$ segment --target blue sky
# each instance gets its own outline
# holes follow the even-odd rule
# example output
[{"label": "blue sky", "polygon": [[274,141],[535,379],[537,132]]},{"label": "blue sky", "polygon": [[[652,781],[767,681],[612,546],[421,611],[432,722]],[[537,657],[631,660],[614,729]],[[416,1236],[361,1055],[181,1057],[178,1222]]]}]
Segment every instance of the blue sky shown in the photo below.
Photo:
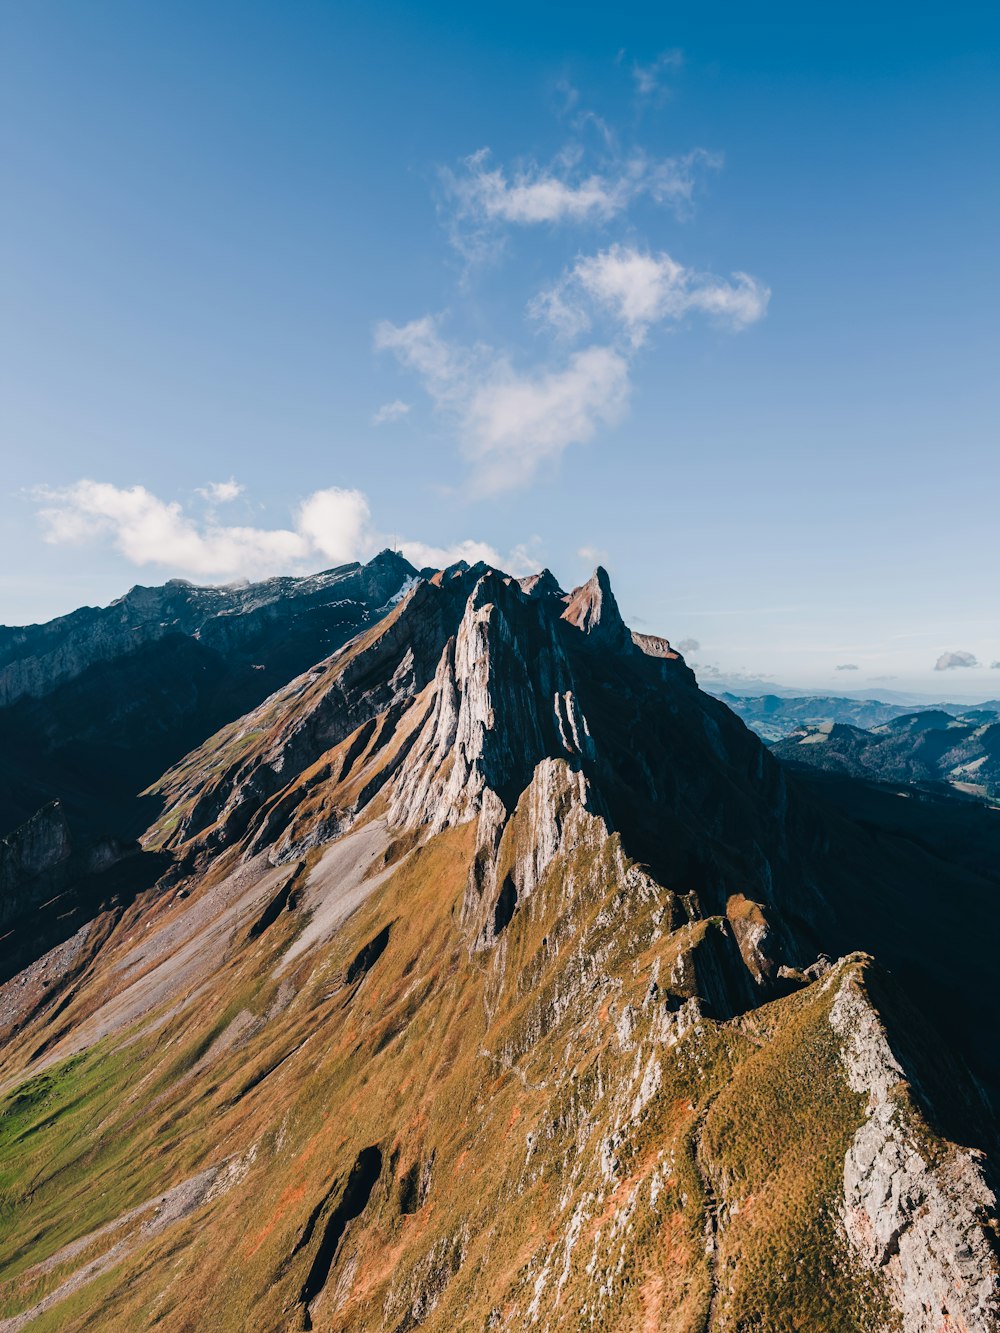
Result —
[{"label": "blue sky", "polygon": [[[0,621],[36,621],[176,574],[204,582],[327,566],[397,540],[414,559],[488,549],[517,572],[548,563],[567,587],[606,562],[630,622],[690,643],[703,674],[744,672],[813,687],[921,689],[942,696],[1000,696],[1000,596],[996,574],[1000,404],[997,237],[1000,233],[1000,18],[994,5],[469,5],[36,3],[0,8],[0,149],[5,206],[0,212],[0,416],[5,462],[0,507]],[[964,653],[982,665],[934,667]]]}]

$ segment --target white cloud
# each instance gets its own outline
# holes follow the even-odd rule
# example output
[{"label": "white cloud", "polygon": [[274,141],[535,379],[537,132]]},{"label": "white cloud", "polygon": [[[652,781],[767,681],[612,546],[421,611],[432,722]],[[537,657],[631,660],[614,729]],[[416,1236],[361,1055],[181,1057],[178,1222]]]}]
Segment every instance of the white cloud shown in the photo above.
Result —
[{"label": "white cloud", "polygon": [[331,487],[314,492],[299,507],[296,526],[299,534],[310,546],[335,564],[345,563],[362,557],[369,552],[375,540],[371,527],[371,514],[367,497],[358,490]]},{"label": "white cloud", "polygon": [[624,156],[612,151],[613,137],[601,122],[607,158],[590,171],[583,167],[583,151],[574,144],[563,150],[548,167],[531,162],[509,174],[502,166],[491,166],[489,149],[483,148],[463,160],[457,173],[446,169],[441,174],[453,211],[451,240],[468,259],[481,259],[493,251],[489,233],[499,227],[597,223],[604,223],[624,213],[634,201],[643,196],[682,215],[689,211],[699,181],[705,172],[721,167],[721,156],[700,148],[676,157],[657,159],[638,149]]},{"label": "white cloud", "polygon": [[226,482],[210,482],[204,487],[196,488],[196,493],[213,503],[225,503],[235,500],[246,490],[243,485],[231,478]]},{"label": "white cloud", "polygon": [[592,256],[581,257],[566,275],[532,302],[528,313],[547,323],[563,336],[576,336],[590,326],[594,308],[609,315],[624,327],[634,347],[642,344],[651,325],[666,320],[678,321],[690,312],[702,313],[738,332],[765,315],[771,292],[765,285],[745,273],[735,272],[729,281],[687,268],[663,252],[654,255],[630,246],[616,244]]},{"label": "white cloud", "polygon": [[473,217],[522,225],[608,219],[625,208],[631,196],[625,178],[613,179],[595,173],[573,182],[551,170],[534,166],[518,172],[510,180],[501,167],[490,169],[487,165],[489,150],[483,149],[464,160],[465,175],[451,177],[452,187],[460,209]]},{"label": "white cloud", "polygon": [[662,93],[662,76],[666,71],[679,68],[684,64],[683,53],[677,49],[671,49],[663,52],[647,66],[634,62],[632,71],[638,95],[646,99]]},{"label": "white cloud", "polygon": [[481,561],[499,568],[506,568],[501,557],[493,546],[472,540],[467,540],[448,546],[437,546],[415,541],[404,541],[398,546],[402,553],[417,569],[428,567],[436,568],[444,568],[461,560],[473,565]]},{"label": "white cloud", "polygon": [[476,465],[478,489],[487,493],[526,483],[543,464],[557,460],[567,446],[591,440],[600,425],[614,425],[624,413],[630,386],[626,359],[610,347],[592,346],[575,353],[564,368],[533,374],[521,374],[502,362],[493,378],[476,389],[465,416],[466,448]]},{"label": "white cloud", "polygon": [[418,374],[435,405],[454,419],[463,452],[473,466],[472,489],[479,494],[493,493],[528,483],[539,469],[557,460],[568,446],[590,441],[600,427],[614,425],[623,418],[629,397],[631,356],[645,340],[650,324],[699,311],[737,331],[764,316],[770,293],[764,285],[742,273],[727,281],[686,268],[664,253],[653,255],[617,244],[593,256],[580,258],[565,276],[533,302],[528,312],[566,336],[577,336],[590,326],[594,313],[604,313],[628,335],[625,347],[596,343],[576,351],[559,363],[524,371],[515,368],[509,357],[483,344],[467,348],[447,341],[440,332],[440,318],[428,315],[400,326],[384,320],[375,327],[375,348],[393,352],[402,365]]},{"label": "white cloud", "polygon": [[942,654],[937,660],[934,667],[935,672],[959,668],[974,668],[980,665],[974,654],[966,651],[956,651]]},{"label": "white cloud", "polygon": [[[134,566],[157,566],[171,574],[220,581],[265,577],[278,573],[300,573],[368,558],[390,542],[373,524],[368,498],[358,490],[331,487],[313,492],[296,508],[291,528],[266,528],[220,525],[212,518],[197,522],[176,502],[162,500],[142,486],[124,488],[108,483],[83,480],[63,489],[39,488],[35,491],[45,541],[56,545],[106,541]],[[524,562],[524,548],[517,548],[506,565],[492,546],[469,539],[444,548],[406,540],[396,544],[413,564],[445,566],[463,557],[471,563],[480,558],[512,572]]]},{"label": "white cloud", "polygon": [[604,548],[600,548],[592,545],[584,545],[577,549],[577,556],[592,566],[603,565],[607,564],[609,559],[608,553]]},{"label": "white cloud", "polygon": [[400,419],[411,411],[412,405],[401,400],[397,399],[380,406],[372,416],[372,425],[377,426],[393,422]]},{"label": "white cloud", "polygon": [[835,667],[835,671],[855,671],[859,670],[859,666],[857,664],[849,663],[843,663],[845,664],[840,664]]},{"label": "white cloud", "polygon": [[[38,494],[43,503],[39,511],[47,542],[62,543],[106,538],[131,564],[156,565],[193,576],[228,578],[260,576],[296,566],[319,553],[336,554],[343,560],[355,559],[362,519],[367,517],[367,505],[360,493],[332,489],[315,493],[303,504],[296,529],[265,529],[246,526],[223,526],[211,519],[200,524],[186,514],[178,502],[162,500],[142,486],[121,488],[109,483],[82,480],[62,490],[43,489]],[[344,525],[338,534],[337,523]]]},{"label": "white cloud", "polygon": [[697,639],[691,638],[684,638],[675,647],[683,654],[691,653],[699,651],[700,647],[700,643]]},{"label": "white cloud", "polygon": [[[462,452],[471,465],[471,492],[485,495],[525,484],[572,445],[591,441],[600,429],[622,420],[629,400],[631,365],[652,324],[698,312],[736,331],[763,317],[771,293],[758,280],[738,271],[727,280],[686,268],[664,252],[650,253],[632,244],[615,243],[595,255],[583,256],[530,303],[529,315],[564,341],[577,340],[599,321],[603,327],[583,345],[525,368],[501,348],[449,340],[442,335],[440,317],[429,314],[401,325],[382,320],[375,329],[375,348],[388,351],[419,377],[438,411],[451,418]],[[641,148],[623,149],[609,126],[586,110],[574,115],[575,137],[546,166],[530,159],[512,168],[492,162],[486,147],[462,160],[455,170],[442,170],[451,240],[470,262],[496,253],[509,228],[610,223],[623,217],[639,198],[685,214],[705,172],[721,166],[722,158],[699,147],[681,156],[658,159]],[[653,92],[662,73],[680,64],[680,52],[666,51],[650,65],[634,67],[639,91]],[[561,89],[568,113],[579,99],[568,84]],[[387,404],[374,419],[390,419],[397,405]]]},{"label": "white cloud", "polygon": [[575,352],[564,365],[527,372],[517,371],[507,358],[482,345],[468,350],[448,344],[440,335],[437,320],[428,316],[399,327],[383,321],[376,330],[376,347],[393,351],[402,363],[419,374],[437,406],[455,416],[463,451],[473,464],[473,489],[481,494],[492,493],[527,483],[543,465],[555,461],[569,445],[589,441],[601,425],[613,424],[623,416],[629,390],[628,361],[614,348],[596,345]]},{"label": "white cloud", "polygon": [[448,344],[440,335],[438,317],[428,315],[398,326],[384,319],[375,326],[375,349],[392,351],[403,365],[417,373],[424,382],[428,392],[438,405],[454,405],[467,395],[467,385],[474,372],[475,354]]}]

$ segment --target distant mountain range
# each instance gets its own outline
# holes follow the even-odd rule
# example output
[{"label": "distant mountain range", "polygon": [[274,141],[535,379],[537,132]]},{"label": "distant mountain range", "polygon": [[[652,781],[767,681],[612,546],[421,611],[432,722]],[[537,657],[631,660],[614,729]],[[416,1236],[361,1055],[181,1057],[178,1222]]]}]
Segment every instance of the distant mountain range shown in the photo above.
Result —
[{"label": "distant mountain range", "polygon": [[[986,1333],[1000,1322],[996,1156],[1000,818],[983,804],[910,788],[911,794],[780,761],[724,702],[704,692],[668,639],[629,630],[604,570],[567,593],[548,571],[520,580],[483,564],[419,573],[388,551],[369,564],[239,589],[139,588],[111,607],[0,635],[3,669],[0,876],[0,1330],[404,1333],[493,1331]],[[904,738],[911,752],[951,721],[939,714]],[[961,719],[962,745],[982,725]]]},{"label": "distant mountain range", "polygon": [[[747,675],[727,675],[693,664],[702,689],[719,697],[729,696],[740,698],[771,696],[782,699],[827,698],[879,702],[906,706],[911,711],[918,708],[952,706],[938,695],[906,690],[892,689],[872,684],[860,689],[839,688],[835,695],[828,695],[822,691],[800,686],[789,686]],[[976,696],[960,698],[954,701],[955,706],[965,709],[990,705],[990,701],[984,701]]]},{"label": "distant mountain range", "polygon": [[739,696],[726,692],[713,692],[767,742],[779,741],[804,727],[818,727],[833,723],[864,729],[877,726],[917,712],[932,712],[956,717],[980,712],[985,715],[1000,714],[1000,701],[988,701],[973,708],[963,703],[941,703],[916,706],[848,695],[828,696],[780,696],[772,694]]},{"label": "distant mountain range", "polygon": [[907,784],[947,784],[960,793],[1000,801],[1000,717],[996,710],[982,708],[955,715],[941,710],[928,710],[905,715],[866,729],[832,721],[800,727],[773,745],[772,752],[784,761],[871,780]]}]

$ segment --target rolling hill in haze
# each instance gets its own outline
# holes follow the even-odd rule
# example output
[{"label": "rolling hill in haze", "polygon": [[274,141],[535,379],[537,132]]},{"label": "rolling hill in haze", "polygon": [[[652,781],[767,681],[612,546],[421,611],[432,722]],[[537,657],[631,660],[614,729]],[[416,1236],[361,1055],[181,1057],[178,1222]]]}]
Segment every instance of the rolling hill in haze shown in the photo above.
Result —
[{"label": "rolling hill in haze", "polygon": [[809,695],[790,697],[769,694],[748,696],[719,691],[713,688],[711,692],[721,699],[767,742],[777,742],[806,729],[817,729],[825,724],[833,723],[864,730],[877,727],[899,718],[912,716],[920,711],[957,716],[980,712],[1000,715],[1000,702],[990,701],[980,705],[942,703],[917,706],[849,696],[825,696]]},{"label": "rolling hill in haze", "polygon": [[1000,715],[986,706],[955,715],[935,709],[904,715],[867,730],[848,725],[827,723],[799,728],[773,746],[773,752],[785,761],[860,778],[891,783],[946,785],[957,792],[994,801],[1000,800]]},{"label": "rolling hill in haze", "polygon": [[788,770],[724,703],[703,692],[670,642],[626,627],[604,570],[568,594],[547,571],[522,581],[482,565],[416,573],[386,553],[370,565],[233,593],[171,585],[138,598],[156,610],[89,612],[7,636],[5,842],[0,852],[5,978],[0,994],[0,1330],[495,1329],[980,1331],[996,1328],[1000,1310],[994,1100],[1000,1087],[996,970],[1000,835],[992,810],[954,801],[968,827],[941,822],[923,839],[852,778]]}]

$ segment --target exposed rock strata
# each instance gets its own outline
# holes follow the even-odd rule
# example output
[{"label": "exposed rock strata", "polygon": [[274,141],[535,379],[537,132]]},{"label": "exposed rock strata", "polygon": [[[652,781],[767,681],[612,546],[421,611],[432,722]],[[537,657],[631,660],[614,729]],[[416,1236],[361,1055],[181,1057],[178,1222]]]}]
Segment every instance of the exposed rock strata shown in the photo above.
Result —
[{"label": "exposed rock strata", "polygon": [[[160,1327],[345,1328],[669,1329],[671,1333],[769,1326],[875,1332],[887,1292],[912,1329],[978,1329],[995,1304],[988,1225],[995,1210],[974,1155],[945,1143],[899,1094],[904,1075],[850,960],[818,964],[845,883],[821,859],[846,836],[805,808],[758,740],[709,697],[667,641],[627,632],[603,571],[567,597],[548,577],[521,581],[462,563],[413,584],[383,618],[194,751],[157,785],[167,807],[146,840],[176,857],[170,875],[104,927],[106,947],[52,1022],[38,1020],[0,1062],[19,1087],[6,1106],[19,1137],[0,1169],[28,1183],[8,1195],[34,1263],[60,1252],[46,1241],[53,1216],[71,1241],[79,1160],[106,1187],[128,1184],[126,1203],[152,1196],[144,1173],[180,1178],[240,1147],[248,1175],[186,1227],[183,1220],[122,1270],[112,1289],[83,1293],[83,1317],[133,1329],[155,1309]],[[80,1105],[83,1140],[64,1162],[63,1126]],[[13,1311],[32,1308],[15,1275],[0,1293]]]},{"label": "exposed rock strata", "polygon": [[984,1176],[982,1154],[951,1145],[932,1159],[928,1144],[915,1131],[913,1114],[906,1099],[906,1074],[892,1050],[883,1024],[853,972],[843,978],[830,1013],[830,1022],[843,1044],[844,1065],[851,1088],[868,1096],[868,1117],[856,1134],[844,1164],[844,1219],[848,1237],[861,1260],[873,1270],[883,1270],[892,1288],[893,1304],[901,1311],[905,1333],[990,1333],[1000,1325],[1000,1268],[997,1257],[997,1201]]}]

